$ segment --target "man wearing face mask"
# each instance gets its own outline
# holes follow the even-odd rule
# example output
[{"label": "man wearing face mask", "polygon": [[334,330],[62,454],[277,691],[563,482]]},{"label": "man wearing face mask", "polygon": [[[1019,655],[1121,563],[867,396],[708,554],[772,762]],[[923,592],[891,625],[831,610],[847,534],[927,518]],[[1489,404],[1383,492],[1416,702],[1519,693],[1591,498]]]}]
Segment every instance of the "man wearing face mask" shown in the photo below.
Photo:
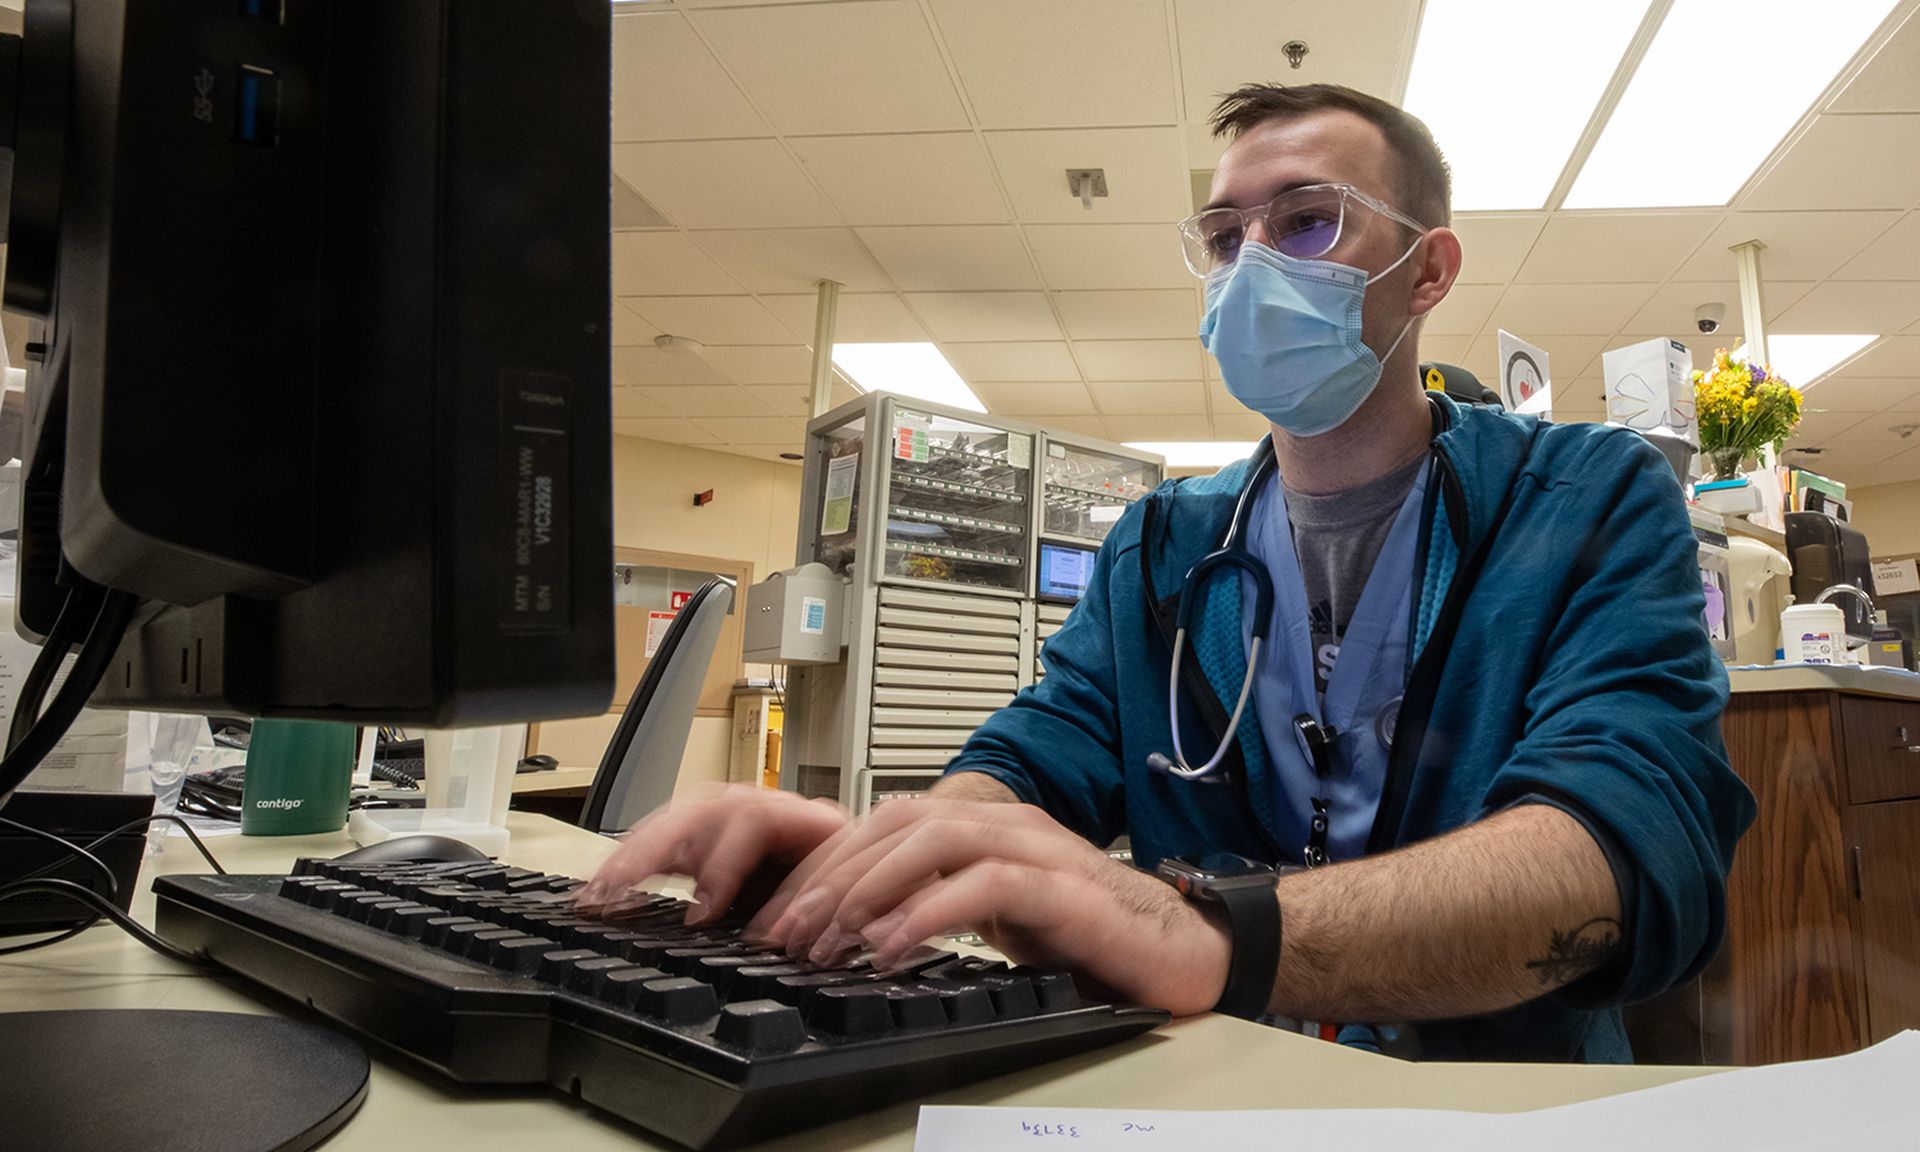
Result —
[{"label": "man wearing face mask", "polygon": [[[789,870],[749,933],[819,961],[864,946],[888,962],[931,934],[972,926],[1020,962],[1075,969],[1122,997],[1183,1013],[1210,1010],[1328,1022],[1344,1042],[1434,1059],[1630,1060],[1618,1008],[1691,978],[1713,954],[1723,928],[1725,870],[1754,803],[1727,765],[1718,726],[1727,680],[1708,643],[1692,536],[1672,469],[1634,433],[1465,408],[1420,387],[1419,326],[1455,282],[1463,254],[1449,223],[1449,174],[1425,126],[1389,104],[1344,88],[1250,86],[1223,99],[1214,126],[1231,141],[1215,173],[1210,206],[1178,229],[1187,264],[1206,284],[1201,336],[1232,395],[1272,423],[1271,446],[1214,477],[1167,484],[1128,512],[1102,548],[1087,596],[1044,650],[1049,675],[982,726],[926,801],[885,805],[860,824],[825,804],[744,788],[673,807],[640,824],[589,890],[597,899],[657,872],[692,874],[702,917],[717,916],[763,864]],[[1099,849],[1124,833],[1139,869],[1116,863]]]}]

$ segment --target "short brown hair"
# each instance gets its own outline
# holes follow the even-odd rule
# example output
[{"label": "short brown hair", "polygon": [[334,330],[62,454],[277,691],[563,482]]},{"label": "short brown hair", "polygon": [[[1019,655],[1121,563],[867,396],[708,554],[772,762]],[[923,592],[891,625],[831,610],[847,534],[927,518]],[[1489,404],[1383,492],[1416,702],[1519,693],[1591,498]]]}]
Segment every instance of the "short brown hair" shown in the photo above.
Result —
[{"label": "short brown hair", "polygon": [[1400,166],[1400,194],[1406,202],[1395,206],[1431,226],[1444,226],[1451,222],[1451,171],[1425,123],[1388,101],[1344,86],[1329,84],[1286,85],[1248,84],[1224,96],[1210,117],[1214,136],[1235,137],[1263,122],[1329,110],[1342,110],[1354,113],[1379,128]]}]

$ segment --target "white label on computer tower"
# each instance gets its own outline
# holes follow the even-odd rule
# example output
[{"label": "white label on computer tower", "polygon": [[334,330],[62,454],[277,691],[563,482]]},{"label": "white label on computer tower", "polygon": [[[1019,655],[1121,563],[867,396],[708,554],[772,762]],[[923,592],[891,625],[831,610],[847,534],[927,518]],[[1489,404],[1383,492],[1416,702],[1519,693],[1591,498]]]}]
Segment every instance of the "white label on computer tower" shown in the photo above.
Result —
[{"label": "white label on computer tower", "polygon": [[571,467],[571,381],[561,376],[507,368],[501,372],[501,477],[506,504],[504,581],[499,602],[500,626],[516,631],[561,631],[570,627],[571,564],[569,478]]}]

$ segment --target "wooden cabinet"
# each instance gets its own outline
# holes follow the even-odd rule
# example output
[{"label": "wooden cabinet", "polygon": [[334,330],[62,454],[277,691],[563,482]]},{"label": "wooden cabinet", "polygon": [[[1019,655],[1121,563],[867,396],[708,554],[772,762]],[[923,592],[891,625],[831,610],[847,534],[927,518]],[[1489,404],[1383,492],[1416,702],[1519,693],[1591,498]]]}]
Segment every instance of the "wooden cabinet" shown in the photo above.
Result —
[{"label": "wooden cabinet", "polygon": [[1700,1056],[1709,1063],[1751,1064],[1839,1055],[1920,1023],[1920,750],[1920,701],[1884,699],[1833,691],[1737,693],[1729,704],[1724,723],[1731,763],[1758,799],[1758,818],[1737,850],[1729,879],[1726,944],[1699,984]]}]

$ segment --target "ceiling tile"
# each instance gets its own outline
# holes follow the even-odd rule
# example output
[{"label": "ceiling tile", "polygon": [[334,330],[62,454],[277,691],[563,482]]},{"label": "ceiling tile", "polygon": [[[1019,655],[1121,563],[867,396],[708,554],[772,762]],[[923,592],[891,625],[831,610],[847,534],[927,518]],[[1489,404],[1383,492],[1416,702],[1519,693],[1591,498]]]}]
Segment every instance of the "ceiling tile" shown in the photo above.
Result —
[{"label": "ceiling tile", "polygon": [[[1827,441],[1823,446],[1845,445],[1846,451],[1841,455],[1848,455],[1871,446],[1884,446],[1897,449],[1901,446],[1920,443],[1920,412],[1893,410],[1874,414],[1869,414]],[[1871,459],[1861,459],[1857,463],[1866,464],[1874,463],[1884,456]],[[1841,420],[1851,420],[1855,414],[1837,413]]]},{"label": "ceiling tile", "polygon": [[1189,415],[1207,412],[1204,385],[1198,380],[1181,382],[1118,382],[1092,383],[1089,387],[1101,411],[1108,415]]},{"label": "ceiling tile", "polygon": [[611,343],[614,347],[650,344],[660,332],[619,301],[614,300],[610,309],[611,328]]},{"label": "ceiling tile", "polygon": [[1423,333],[1419,345],[1419,355],[1422,362],[1434,362],[1460,364],[1467,356],[1473,340],[1472,335],[1430,335]]},{"label": "ceiling tile", "polygon": [[616,418],[613,422],[615,434],[671,443],[706,445],[716,443],[716,438],[690,421],[679,419],[638,419]]},{"label": "ceiling tile", "polygon": [[1470,336],[1478,333],[1503,293],[1503,286],[1456,283],[1442,302],[1430,313],[1422,330],[1423,340],[1448,336]]},{"label": "ceiling tile", "polygon": [[[1178,128],[1152,128],[995,132],[986,134],[986,142],[1019,219],[1026,222],[1083,223],[1145,222],[1173,224],[1190,214],[1186,159]],[[1089,209],[1069,189],[1066,170],[1096,168],[1104,172],[1108,196],[1094,199]]]},{"label": "ceiling tile", "polygon": [[[611,391],[611,411],[614,419],[654,418],[668,418],[678,416],[678,412],[669,409],[661,404],[656,394],[663,390],[657,389],[626,387],[613,387]],[[708,390],[717,391],[722,389],[714,388]]]},{"label": "ceiling tile", "polygon": [[1710,232],[1718,213],[1648,213],[1593,215],[1557,214],[1547,223],[1516,278],[1516,283],[1559,284],[1623,283],[1666,280]]},{"label": "ceiling tile", "polygon": [[1859,377],[1920,377],[1920,336],[1893,336],[1882,340],[1872,346],[1835,375],[1840,378]]},{"label": "ceiling tile", "polygon": [[932,0],[935,17],[978,122],[986,128],[1008,128],[1172,124],[1177,121],[1167,15],[1163,0]]},{"label": "ceiling tile", "polygon": [[[783,385],[762,385],[742,386],[744,390],[753,394],[774,415],[804,418],[808,416],[810,407],[808,386],[802,384],[787,384]],[[854,395],[853,390],[848,388],[849,398]]]},{"label": "ceiling tile", "polygon": [[954,292],[909,294],[906,299],[936,340],[981,342],[1000,341],[1040,341],[1061,339],[1062,333],[1044,292]]},{"label": "ceiling tile", "polygon": [[1828,281],[1815,286],[1793,306],[1782,312],[1772,331],[1799,333],[1868,333],[1883,334],[1897,332],[1920,318],[1920,282],[1842,282]]},{"label": "ceiling tile", "polygon": [[898,287],[904,290],[944,291],[1033,289],[1040,286],[1017,230],[1010,226],[952,226],[948,227],[879,227],[858,229],[859,235]]},{"label": "ceiling tile", "polygon": [[[1880,484],[1908,482],[1920,479],[1920,447],[1906,449],[1873,465],[1854,468],[1843,467],[1835,477],[1852,486],[1868,487]],[[1829,471],[1829,465],[1822,463],[1818,467]]]},{"label": "ceiling tile", "polygon": [[[1764,282],[1826,279],[1853,255],[1867,248],[1900,217],[1895,211],[1857,211],[1849,212],[1733,213],[1726,218],[1675,274],[1680,280],[1718,280],[1739,275],[1736,260],[1730,246],[1756,239],[1767,245],[1760,258]],[[1891,279],[1920,278],[1920,271],[1910,271],[1908,275],[1885,277]],[[1880,278],[1862,275],[1858,279]]]},{"label": "ceiling tile", "polygon": [[1827,110],[1834,112],[1920,112],[1920,20],[1909,19],[1881,47],[1872,59],[1828,106]]},{"label": "ceiling tile", "polygon": [[1608,335],[1617,331],[1652,296],[1654,284],[1600,284],[1514,285],[1494,308],[1486,329],[1503,328],[1526,339],[1529,333],[1552,332],[1579,335]]},{"label": "ceiling tile", "polygon": [[1034,225],[1024,231],[1048,286],[1057,290],[1175,288],[1190,289],[1195,281],[1184,262],[1177,233],[1170,224],[1083,224],[1075,225]]},{"label": "ceiling tile", "polygon": [[1230,441],[1255,441],[1271,432],[1271,425],[1264,417],[1242,410],[1227,412],[1216,409],[1211,420],[1214,439]]},{"label": "ceiling tile", "polygon": [[640,389],[633,390],[651,394],[647,397],[668,415],[691,418],[774,415],[773,410],[754,392],[742,386],[736,385],[728,387],[691,387]]},{"label": "ceiling tile", "polygon": [[781,134],[923,131],[967,127],[965,115],[923,15],[913,0],[874,0],[733,11],[703,11],[691,17],[735,78]]},{"label": "ceiling tile", "polygon": [[1103,440],[1111,440],[1104,418],[1096,415],[1048,415],[1045,419],[1034,422],[1045,431],[1063,433]]},{"label": "ceiling tile", "polygon": [[1871,418],[1871,413],[1844,411],[1822,410],[1816,407],[1813,397],[1809,396],[1799,425],[1788,441],[1794,445],[1818,445],[1842,436]]},{"label": "ceiling tile", "polygon": [[1110,439],[1120,442],[1139,441],[1204,441],[1213,439],[1212,423],[1208,416],[1198,412],[1188,415],[1107,415],[1106,421]]},{"label": "ceiling tile", "polygon": [[690,238],[753,293],[813,293],[819,279],[838,281],[845,292],[879,292],[891,289],[884,275],[850,228],[812,228],[697,232]]},{"label": "ceiling tile", "polygon": [[1009,219],[1005,200],[997,184],[988,154],[974,132],[793,138],[788,143],[809,174],[852,225],[1001,223]]},{"label": "ceiling tile", "polygon": [[[1398,46],[1409,42],[1417,0],[1374,0],[1360,5],[1347,0],[1291,0],[1281,9],[1268,0],[1175,0],[1187,118],[1198,123],[1210,114],[1220,95],[1248,82],[1270,81],[1290,84],[1339,83],[1384,97],[1390,96],[1400,64]],[[1281,47],[1294,38],[1307,42],[1312,49],[1298,70],[1288,68]]]},{"label": "ceiling tile", "polygon": [[992,383],[975,383],[970,385],[993,414],[1003,416],[1030,417],[1064,415],[1093,415],[1097,413],[1086,386],[1076,381],[1058,382]]},{"label": "ceiling tile", "polygon": [[744,457],[754,458],[795,468],[801,467],[803,462],[784,458],[788,455],[801,451],[803,446],[797,446],[789,442],[783,441],[769,444],[723,444],[713,446],[713,451]]},{"label": "ceiling tile", "polygon": [[624,301],[644,319],[667,333],[688,337],[708,345],[747,344],[787,344],[797,337],[759,302],[748,296],[685,296],[681,297],[630,297]]},{"label": "ceiling tile", "polygon": [[1173,340],[1077,341],[1073,352],[1084,370],[1087,381],[1146,381],[1201,378],[1200,347],[1197,340]]},{"label": "ceiling tile", "polygon": [[788,344],[784,346],[761,346],[709,347],[703,354],[703,359],[730,380],[743,384],[806,384],[811,378],[811,352],[805,345]]},{"label": "ceiling tile", "polygon": [[1078,340],[1141,338],[1192,338],[1198,330],[1199,318],[1196,294],[1186,289],[1128,291],[1074,291],[1053,293],[1053,298],[1071,338]]},{"label": "ceiling tile", "polygon": [[950,343],[942,345],[942,351],[956,371],[966,382],[1079,381],[1082,376],[1066,344],[1058,342],[1007,342],[1003,343]]},{"label": "ceiling tile", "polygon": [[[1698,333],[1694,312],[1701,304],[1718,303],[1727,307],[1727,317],[1714,337],[1729,348],[1744,328],[1740,307],[1740,290],[1737,282],[1675,282],[1663,284],[1626,324],[1628,330],[1642,332],[1671,332],[1676,338]],[[1778,319],[1785,310],[1795,304],[1814,286],[1810,283],[1768,280],[1763,284],[1769,325]]]},{"label": "ceiling tile", "polygon": [[[841,294],[836,305],[834,340],[838,342],[911,342],[928,340],[928,334],[898,294],[891,293]],[[763,296],[762,301],[789,329],[811,341],[817,312],[817,295]]]},{"label": "ceiling tile", "polygon": [[799,447],[805,440],[805,420],[797,418],[765,416],[761,417],[714,417],[698,419],[693,422],[721,442],[735,444],[763,444],[786,443]]},{"label": "ceiling tile", "polygon": [[1546,213],[1521,214],[1480,214],[1455,216],[1452,227],[1461,239],[1463,263],[1458,283],[1473,284],[1506,284],[1518,273],[1547,221]]},{"label": "ceiling tile", "polygon": [[1737,203],[1742,210],[1832,210],[1854,208],[1909,208],[1920,204],[1920,117],[1893,115],[1822,115],[1775,166]]},{"label": "ceiling tile", "polygon": [[1555,422],[1597,422],[1605,417],[1604,380],[1597,375],[1574,378],[1563,383],[1555,381],[1554,389]]},{"label": "ceiling tile", "polygon": [[741,293],[744,287],[681,232],[614,232],[611,247],[613,293],[625,296],[652,295],[707,295]]},{"label": "ceiling tile", "polygon": [[701,386],[706,387],[731,386],[734,382],[719,372],[703,355],[667,351],[648,344],[634,347],[615,347],[611,349],[611,381],[617,387]]},{"label": "ceiling tile", "polygon": [[768,134],[768,127],[679,13],[618,15],[613,21],[612,140],[617,141],[762,136]]},{"label": "ceiling tile", "polygon": [[1869,414],[1920,402],[1920,377],[1877,378],[1852,376],[1843,373],[1823,378],[1803,393],[1806,410],[1821,409]]},{"label": "ceiling tile", "polygon": [[1845,280],[1880,280],[1891,281],[1920,279],[1920,213],[1910,213],[1872,241],[1856,256],[1833,274],[1834,278]]},{"label": "ceiling tile", "polygon": [[620,144],[612,147],[613,170],[682,228],[794,227],[838,224],[831,206],[815,191],[799,168],[775,140],[757,139]]}]

